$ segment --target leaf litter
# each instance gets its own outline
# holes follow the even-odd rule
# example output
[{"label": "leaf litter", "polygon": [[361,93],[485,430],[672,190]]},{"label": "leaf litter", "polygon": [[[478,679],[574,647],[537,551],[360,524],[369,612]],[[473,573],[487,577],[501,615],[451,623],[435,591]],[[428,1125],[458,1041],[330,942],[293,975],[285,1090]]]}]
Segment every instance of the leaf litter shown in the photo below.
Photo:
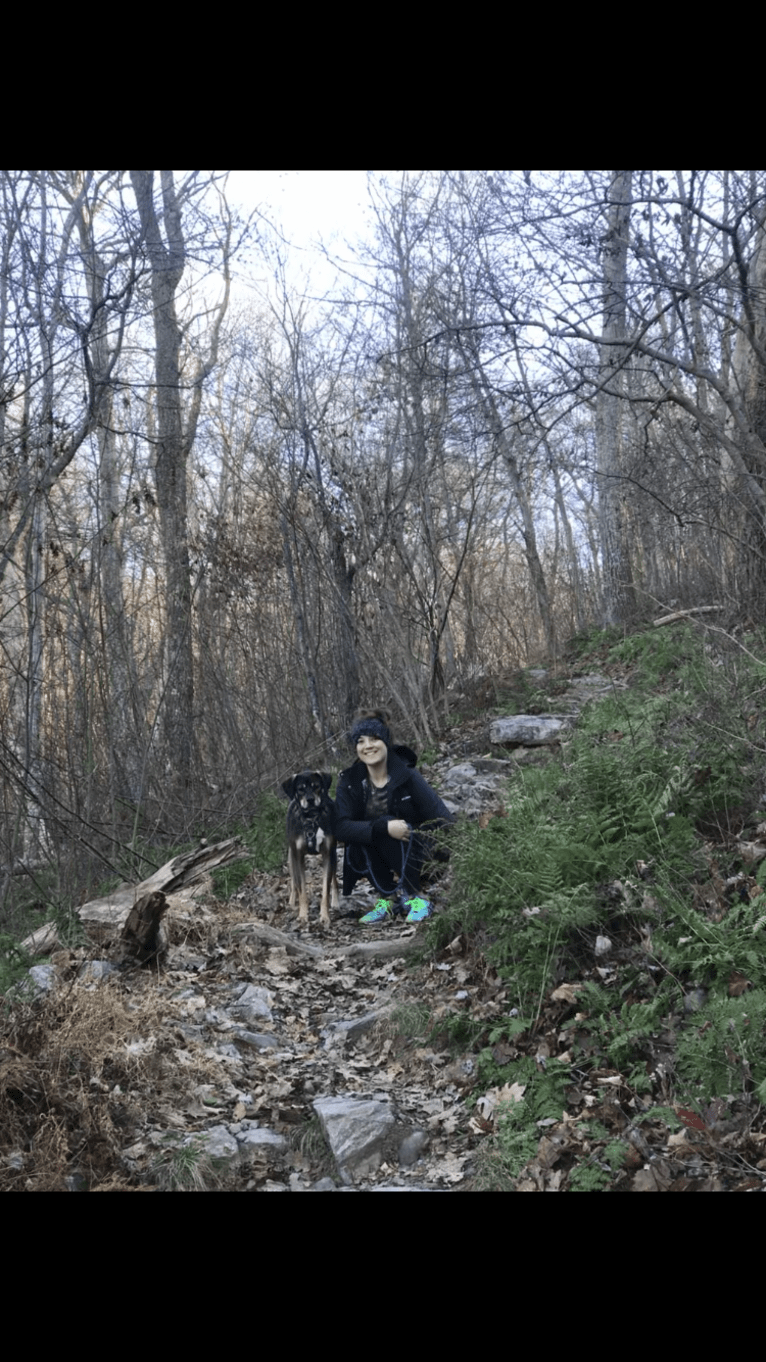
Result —
[{"label": "leaf litter", "polygon": [[[509,1033],[513,1001],[482,954],[481,944],[459,934],[432,956],[383,960],[348,954],[355,942],[392,942],[390,925],[365,930],[341,915],[327,932],[300,929],[287,907],[286,877],[254,873],[227,904],[211,900],[195,915],[169,916],[170,949],[166,970],[125,969],[96,984],[78,977],[94,950],[62,951],[54,958],[58,986],[36,1000],[15,999],[0,1022],[0,1190],[141,1190],[172,1185],[193,1190],[221,1185],[213,1167],[169,1170],[173,1134],[197,1142],[214,1124],[259,1123],[287,1140],[287,1152],[276,1167],[263,1155],[226,1179],[229,1189],[304,1190],[335,1172],[322,1139],[317,1137],[313,1101],[320,1095],[387,1093],[394,1101],[399,1131],[422,1130],[425,1142],[417,1163],[401,1168],[394,1155],[381,1165],[376,1180],[451,1190],[583,1191],[762,1191],[766,1186],[766,1122],[734,1040],[726,1045],[728,1061],[742,1072],[742,1090],[700,1105],[678,1098],[672,1060],[678,1019],[670,1015],[643,1043],[644,1072],[621,1070],[589,1025],[588,987],[607,989],[618,1007],[639,1005],[644,994],[623,981],[639,972],[650,990],[656,898],[640,881],[651,880],[651,863],[636,862],[637,881],[616,882],[610,892],[622,909],[578,978],[560,978],[542,999],[533,1025]],[[713,925],[727,916],[735,897],[757,901],[762,893],[760,846],[743,842],[739,852],[747,870],[727,879],[712,841],[705,848],[707,874],[694,886],[695,912]],[[259,1022],[237,1018],[230,1007],[245,985],[264,991],[270,1016]],[[728,998],[746,1007],[752,986],[744,971],[731,968]],[[541,1082],[554,1094],[544,1111],[535,1108],[534,1091]],[[651,919],[631,927],[628,905]],[[415,934],[396,927],[407,944]],[[689,991],[688,1012],[700,1005]]]}]

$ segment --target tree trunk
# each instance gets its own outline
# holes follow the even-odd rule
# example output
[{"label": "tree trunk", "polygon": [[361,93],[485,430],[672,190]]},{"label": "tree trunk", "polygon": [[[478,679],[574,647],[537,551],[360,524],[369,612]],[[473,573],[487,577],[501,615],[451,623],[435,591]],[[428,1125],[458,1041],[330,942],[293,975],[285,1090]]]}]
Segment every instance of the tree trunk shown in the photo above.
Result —
[{"label": "tree trunk", "polygon": [[743,423],[747,434],[742,451],[748,479],[736,478],[737,487],[736,510],[739,520],[739,564],[737,588],[738,598],[751,616],[760,622],[766,619],[766,510],[763,493],[766,488],[766,219],[761,221],[747,272],[747,282],[743,292],[741,327],[736,340],[733,364],[739,395],[745,414]]},{"label": "tree trunk", "polygon": [[631,171],[614,171],[610,187],[607,231],[603,251],[604,302],[601,352],[600,388],[597,400],[598,481],[604,594],[604,620],[607,625],[627,624],[635,613],[635,594],[632,575],[621,428],[623,369],[625,361],[627,257],[631,203]]},{"label": "tree trunk", "polygon": [[175,793],[184,808],[191,794],[193,738],[193,667],[191,619],[192,597],[187,514],[187,458],[189,450],[184,436],[181,399],[181,330],[177,315],[175,295],[185,269],[186,253],[179,208],[170,172],[161,172],[167,245],[163,239],[154,203],[154,171],[130,171],[151,274],[155,352],[157,435],[155,454],[156,487],[165,564],[166,607],[165,646],[164,728],[168,756],[172,753]]}]

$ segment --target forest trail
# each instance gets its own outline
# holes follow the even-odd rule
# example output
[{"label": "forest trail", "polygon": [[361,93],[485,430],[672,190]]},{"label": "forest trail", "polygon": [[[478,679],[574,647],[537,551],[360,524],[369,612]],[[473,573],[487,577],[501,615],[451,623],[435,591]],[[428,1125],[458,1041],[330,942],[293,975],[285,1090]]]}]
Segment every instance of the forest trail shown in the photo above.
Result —
[{"label": "forest trail", "polygon": [[[667,1017],[644,1042],[653,1096],[639,1097],[585,1023],[579,996],[596,979],[609,989],[646,962],[646,940],[617,909],[610,917],[610,940],[596,936],[594,959],[584,939],[582,966],[541,993],[535,1025],[516,1026],[514,1000],[485,955],[484,931],[441,933],[438,948],[426,925],[407,927],[401,920],[363,928],[358,921],[374,896],[361,884],[324,930],[319,924],[319,859],[309,858],[310,920],[304,927],[290,908],[288,875],[253,872],[225,902],[215,897],[210,879],[174,898],[167,919],[169,945],[162,969],[127,963],[117,941],[54,952],[49,964],[34,967],[27,1000],[15,999],[0,1036],[0,1190],[470,1191],[475,1190],[762,1190],[766,1183],[760,1127],[750,1098],[712,1101],[702,1112],[677,1106],[669,1076],[680,1017]],[[445,800],[484,830],[505,815],[512,766],[546,759],[551,748],[487,749],[493,720],[485,713],[456,727],[423,769]],[[558,684],[553,708],[571,724],[584,703],[627,682],[619,672],[612,677],[578,676]],[[728,887],[715,877],[698,889],[714,922],[728,911]],[[438,914],[450,906],[451,871],[430,892]],[[510,1178],[494,1156],[500,1134],[514,1169]],[[753,876],[740,873],[732,881],[738,891],[758,892]],[[750,983],[732,971],[727,994],[736,998]],[[691,989],[683,1012],[701,1004]],[[608,889],[624,896],[631,886],[615,882]],[[546,1110],[538,1101],[547,1084]]]},{"label": "forest trail", "polygon": [[[209,876],[167,914],[168,952],[161,971],[124,962],[117,943],[61,950],[31,972],[39,992],[17,1023],[26,1029],[23,1047],[5,1053],[5,1084],[0,1084],[10,1145],[4,1141],[1,1185],[9,1189],[346,1190],[453,1190],[470,1187],[474,1150],[484,1133],[472,1124],[463,1098],[475,1081],[475,1058],[459,1053],[440,1021],[464,1013],[474,1022],[500,1017],[510,1004],[493,970],[458,937],[435,956],[425,951],[426,930],[397,921],[363,928],[357,920],[373,903],[372,891],[363,881],[323,931],[318,921],[319,858],[309,858],[310,922],[306,929],[288,906],[289,875],[253,872],[235,894],[223,903],[214,897]],[[427,773],[455,809],[487,818],[499,802],[513,763],[487,756],[487,716],[478,717],[445,742]],[[437,913],[449,900],[450,870],[432,892]],[[26,1089],[25,1111],[16,1110],[12,1092]]]},{"label": "forest trail", "polygon": [[[24,1047],[2,1049],[5,1127],[17,1141],[4,1148],[2,1184],[8,1190],[319,1190],[442,1190],[458,1188],[470,1178],[473,1143],[461,1101],[475,1062],[455,1060],[445,1039],[429,1041],[426,1028],[462,1006],[492,1018],[506,1005],[496,979],[480,959],[470,960],[460,938],[435,959],[412,954],[423,941],[423,929],[396,923],[363,928],[348,910],[366,912],[365,892],[348,901],[326,931],[318,923],[319,865],[310,859],[311,920],[303,929],[288,904],[288,876],[253,873],[230,901],[214,900],[209,882],[196,890],[185,911],[168,913],[169,947],[164,969],[115,965],[113,949],[60,950],[33,974],[42,994],[18,1018],[26,1028]],[[26,1113],[13,1095],[24,1090]]]}]

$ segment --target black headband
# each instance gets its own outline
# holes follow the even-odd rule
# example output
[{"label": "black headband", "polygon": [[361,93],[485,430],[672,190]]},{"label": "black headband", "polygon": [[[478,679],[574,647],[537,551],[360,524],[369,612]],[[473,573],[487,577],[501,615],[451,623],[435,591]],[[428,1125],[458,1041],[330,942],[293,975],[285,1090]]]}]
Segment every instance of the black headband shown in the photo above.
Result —
[{"label": "black headband", "polygon": [[391,743],[391,734],[387,726],[381,721],[374,718],[358,720],[349,733],[348,738],[350,744],[355,747],[363,736],[371,736],[381,740],[389,747]]}]

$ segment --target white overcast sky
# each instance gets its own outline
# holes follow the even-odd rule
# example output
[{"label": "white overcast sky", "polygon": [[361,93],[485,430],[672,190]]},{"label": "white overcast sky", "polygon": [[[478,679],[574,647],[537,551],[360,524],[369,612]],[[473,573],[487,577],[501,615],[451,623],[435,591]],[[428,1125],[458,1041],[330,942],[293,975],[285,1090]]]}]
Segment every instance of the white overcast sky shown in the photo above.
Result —
[{"label": "white overcast sky", "polygon": [[295,269],[311,267],[312,283],[327,282],[320,255],[313,249],[318,237],[333,251],[342,255],[344,240],[353,240],[365,233],[367,205],[367,172],[354,170],[265,171],[236,170],[229,173],[227,196],[230,202],[248,212],[258,208],[279,228],[297,249],[294,255]]}]

